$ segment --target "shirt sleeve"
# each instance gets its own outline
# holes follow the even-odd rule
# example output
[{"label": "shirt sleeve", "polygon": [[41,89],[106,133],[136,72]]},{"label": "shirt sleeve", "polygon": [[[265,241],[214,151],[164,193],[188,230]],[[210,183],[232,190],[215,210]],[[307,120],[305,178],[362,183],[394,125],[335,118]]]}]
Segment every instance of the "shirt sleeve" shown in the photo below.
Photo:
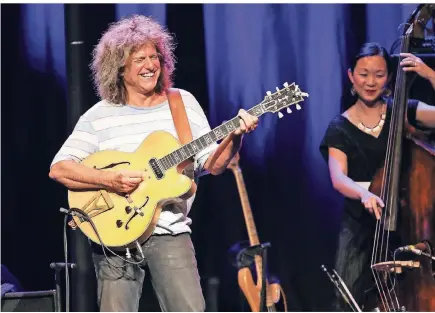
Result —
[{"label": "shirt sleeve", "polygon": [[320,147],[320,152],[327,163],[328,162],[329,156],[328,148],[330,147],[338,149],[344,153],[349,157],[351,150],[351,144],[348,138],[340,127],[340,118],[334,118],[329,125],[321,142]]},{"label": "shirt sleeve", "polygon": [[51,166],[61,161],[68,160],[72,160],[77,162],[81,162],[85,158],[91,154],[97,152],[99,149],[98,143],[98,139],[95,131],[90,121],[88,121],[85,117],[81,116],[75,127],[73,131],[55,156],[51,164]]},{"label": "shirt sleeve", "polygon": [[409,123],[410,124],[418,129],[423,131],[431,129],[422,125],[416,118],[417,108],[420,101],[416,99],[408,99],[407,112],[407,119]]},{"label": "shirt sleeve", "polygon": [[[204,166],[209,156],[217,149],[218,145],[216,142],[214,142],[206,148],[195,155],[195,173],[197,177],[203,176],[204,175],[209,173],[204,168]],[[209,132],[211,129],[207,120],[208,119],[205,119],[203,125],[200,130],[199,137]]]}]

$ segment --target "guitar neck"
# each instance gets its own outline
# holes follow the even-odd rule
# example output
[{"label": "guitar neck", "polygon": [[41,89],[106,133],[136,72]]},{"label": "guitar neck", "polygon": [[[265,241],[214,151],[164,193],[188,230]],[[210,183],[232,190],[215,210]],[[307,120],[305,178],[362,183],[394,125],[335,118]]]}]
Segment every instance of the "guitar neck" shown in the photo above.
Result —
[{"label": "guitar neck", "polygon": [[235,177],[241,201],[243,211],[246,225],[248,233],[249,241],[251,246],[256,245],[260,243],[253,216],[252,211],[249,200],[243,175],[240,167],[232,169]]},{"label": "guitar neck", "polygon": [[[206,134],[186,144],[162,158],[158,160],[161,169],[164,171],[189,159],[201,151],[218,141],[222,139],[240,127],[240,117],[234,117],[234,118],[215,128]],[[246,112],[257,117],[258,117],[265,113],[260,103]]]},{"label": "guitar neck", "polygon": [[[165,171],[190,159],[199,152],[225,137],[240,127],[240,118],[237,116],[212,130],[206,134],[186,144],[165,156],[157,160],[153,159],[152,166],[155,172],[158,172],[159,176]],[[264,100],[247,111],[251,115],[258,117],[268,112],[276,113],[286,107],[291,114],[290,106],[295,104],[297,110],[300,110],[300,106],[298,103],[304,100],[303,96],[308,96],[308,94],[300,91],[299,87],[293,83],[290,85],[284,82],[284,88],[279,90],[277,86],[277,91],[273,94],[268,92]]]},{"label": "guitar neck", "polygon": [[[252,211],[249,200],[246,187],[241,169],[237,166],[236,168],[232,168],[236,181],[241,201],[243,212],[248,234],[250,245],[252,246],[260,244],[259,238],[253,216]],[[256,256],[255,261],[257,276],[257,281],[261,281],[262,265],[262,260],[260,256]]]}]

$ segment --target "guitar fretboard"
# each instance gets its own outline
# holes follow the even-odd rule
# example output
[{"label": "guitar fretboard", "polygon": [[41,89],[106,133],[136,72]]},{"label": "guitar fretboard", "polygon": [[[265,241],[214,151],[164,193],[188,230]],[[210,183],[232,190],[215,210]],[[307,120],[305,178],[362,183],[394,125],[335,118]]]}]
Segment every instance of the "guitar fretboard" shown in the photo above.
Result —
[{"label": "guitar fretboard", "polygon": [[[240,117],[235,117],[212,130],[206,134],[186,144],[178,149],[163,157],[158,161],[162,170],[165,171],[189,159],[198,153],[203,150],[217,141],[222,139],[235,130],[240,127]],[[247,111],[248,113],[257,117],[261,116],[264,112],[260,103]]]}]

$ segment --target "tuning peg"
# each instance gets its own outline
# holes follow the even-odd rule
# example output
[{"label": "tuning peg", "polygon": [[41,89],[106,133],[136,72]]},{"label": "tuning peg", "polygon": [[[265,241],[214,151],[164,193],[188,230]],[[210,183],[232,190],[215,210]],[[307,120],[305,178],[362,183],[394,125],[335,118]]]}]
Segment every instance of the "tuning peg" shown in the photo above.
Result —
[{"label": "tuning peg", "polygon": [[280,93],[280,91],[278,87],[276,87],[277,92]]},{"label": "tuning peg", "polygon": [[282,85],[286,88],[290,87],[289,86],[287,82],[286,82]]},{"label": "tuning peg", "polygon": [[299,91],[295,92],[295,94],[296,96],[309,97],[309,94],[304,92]]},{"label": "tuning peg", "polygon": [[292,112],[293,111],[289,108],[287,108],[287,113],[291,114]]},{"label": "tuning peg", "polygon": [[266,93],[269,97],[270,96],[272,95],[271,91],[267,91]]},{"label": "tuning peg", "polygon": [[281,118],[284,116],[283,113],[279,112],[278,113],[278,117]]},{"label": "tuning peg", "polygon": [[297,110],[301,110],[301,106],[298,104],[296,104],[296,108]]}]

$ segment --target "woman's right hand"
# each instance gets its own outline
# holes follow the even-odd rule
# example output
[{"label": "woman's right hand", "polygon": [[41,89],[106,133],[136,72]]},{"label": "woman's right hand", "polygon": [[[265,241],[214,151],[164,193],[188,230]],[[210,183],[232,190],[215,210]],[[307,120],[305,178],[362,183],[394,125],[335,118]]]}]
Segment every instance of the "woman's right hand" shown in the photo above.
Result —
[{"label": "woman's right hand", "polygon": [[368,191],[364,191],[361,195],[361,202],[370,213],[375,215],[376,219],[380,220],[381,214],[381,208],[385,207],[384,203],[381,198],[380,198],[374,194]]},{"label": "woman's right hand", "polygon": [[410,53],[400,53],[400,57],[404,57],[400,63],[400,64],[405,72],[410,71],[415,72],[419,75],[425,79],[430,80],[434,78],[435,76],[435,71],[426,64],[418,57]]}]

